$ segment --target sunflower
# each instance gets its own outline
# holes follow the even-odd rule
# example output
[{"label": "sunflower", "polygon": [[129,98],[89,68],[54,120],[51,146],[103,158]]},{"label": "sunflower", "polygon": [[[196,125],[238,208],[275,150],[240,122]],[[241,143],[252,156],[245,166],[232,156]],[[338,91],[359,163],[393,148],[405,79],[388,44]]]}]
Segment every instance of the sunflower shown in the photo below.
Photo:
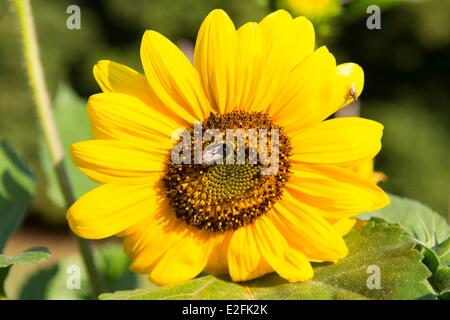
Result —
[{"label": "sunflower", "polygon": [[[352,228],[357,214],[386,206],[389,201],[385,193],[371,181],[358,176],[351,168],[374,157],[381,148],[382,124],[361,118],[341,118],[326,120],[333,113],[358,97],[363,87],[363,70],[353,62],[339,65],[325,47],[315,50],[314,27],[305,17],[292,18],[286,11],[280,10],[267,16],[258,23],[250,22],[237,29],[224,10],[214,10],[206,17],[199,30],[192,64],[172,42],[156,31],[145,31],[140,50],[144,74],[114,62],[102,60],[94,66],[94,75],[103,92],[90,97],[87,106],[94,139],[76,143],[71,148],[71,155],[76,167],[100,185],[77,200],[68,211],[67,216],[71,229],[79,236],[91,239],[99,239],[116,235],[123,238],[125,252],[132,258],[131,271],[148,274],[151,281],[160,284],[176,283],[192,279],[203,271],[215,274],[229,274],[233,281],[250,280],[274,271],[289,282],[304,281],[314,277],[310,261],[336,261],[346,256],[347,248],[342,237]],[[278,129],[279,169],[271,175],[262,175],[260,169],[265,164],[176,164],[170,155],[180,142],[180,129],[192,133],[197,122],[204,129],[216,129],[222,135],[228,128]]]}]

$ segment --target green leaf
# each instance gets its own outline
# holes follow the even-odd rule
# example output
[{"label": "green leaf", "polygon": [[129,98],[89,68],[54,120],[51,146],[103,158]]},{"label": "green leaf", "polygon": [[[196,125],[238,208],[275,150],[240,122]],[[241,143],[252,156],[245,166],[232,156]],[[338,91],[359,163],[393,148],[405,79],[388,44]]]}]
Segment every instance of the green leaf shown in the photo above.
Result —
[{"label": "green leaf", "polygon": [[450,227],[444,218],[426,206],[417,201],[396,196],[390,194],[391,203],[390,205],[380,210],[359,215],[358,218],[365,220],[375,217],[381,218],[391,223],[398,223],[401,227],[405,229],[407,233],[425,245],[430,248],[446,240],[450,235]]},{"label": "green leaf", "polygon": [[43,261],[47,259],[50,255],[50,253],[47,248],[36,247],[12,256],[0,255],[0,268],[4,268],[19,264],[35,264]]},{"label": "green leaf", "polygon": [[443,300],[450,300],[450,290],[445,290],[441,292],[439,298]]},{"label": "green leaf", "polygon": [[[242,283],[234,283],[225,277],[204,276],[182,284],[131,291],[125,291],[101,295],[100,299],[255,299],[409,299],[430,298],[432,292],[428,286],[426,279],[431,275],[428,269],[421,263],[422,257],[421,253],[415,249],[415,242],[397,225],[393,225],[377,220],[356,227],[345,237],[350,251],[348,256],[335,264],[327,263],[314,265],[315,276],[311,281],[296,283],[288,283],[274,273],[255,280]],[[378,267],[380,272],[380,288],[369,289],[368,282],[373,275],[370,270]]]},{"label": "green leaf", "polygon": [[436,289],[440,291],[441,292],[450,291],[450,267],[445,266],[441,266],[432,277],[432,282]]},{"label": "green leaf", "polygon": [[439,258],[433,250],[428,248],[425,246],[421,247],[421,251],[424,257],[422,261],[428,268],[433,274],[438,270],[441,263]]},{"label": "green leaf", "polygon": [[[70,157],[70,145],[79,141],[92,139],[89,122],[86,111],[86,101],[78,96],[71,87],[61,84],[58,89],[54,101],[54,115],[60,135],[65,157],[64,165],[65,165],[76,197],[79,197],[96,186],[96,184],[78,170],[73,164]],[[47,178],[46,192],[46,196],[41,198],[41,202],[48,198],[55,205],[61,209],[61,214],[65,204],[64,199],[51,163],[49,153],[43,140],[41,140],[40,147],[40,161]],[[63,215],[48,218],[56,220],[64,219]],[[46,208],[47,203],[37,203],[39,207]]]},{"label": "green leaf", "polygon": [[47,248],[40,248],[36,247],[12,256],[0,255],[0,300],[5,299],[6,295],[4,288],[4,284],[9,273],[11,267],[18,264],[35,264],[43,261],[47,259],[50,254]]},{"label": "green leaf", "polygon": [[[28,278],[19,293],[19,299],[24,300],[67,300],[90,299],[96,298],[90,294],[90,286],[82,259],[78,256],[71,256],[58,263],[37,271]],[[95,260],[100,272],[104,278],[106,288],[110,291],[131,289],[137,287],[139,279],[137,275],[129,271],[128,267],[130,262],[128,257],[123,252],[121,245],[107,245],[95,251]],[[81,274],[80,289],[67,287],[68,276],[72,273],[69,272],[73,266],[78,267]]]},{"label": "green leaf", "polygon": [[374,218],[374,217],[381,218],[389,222],[398,224],[405,229],[407,233],[417,241],[417,246],[421,251],[424,257],[422,262],[426,265],[433,275],[428,280],[433,289],[439,292],[443,290],[442,286],[435,283],[435,279],[442,279],[436,274],[441,268],[449,263],[450,253],[450,243],[449,239],[450,231],[450,227],[444,218],[419,202],[412,200],[390,195],[391,203],[389,206],[377,211],[360,215],[359,218],[363,219]]},{"label": "green leaf", "polygon": [[441,243],[437,244],[433,249],[436,254],[440,259],[441,263],[444,265],[450,266],[450,236],[449,238]]},{"label": "green leaf", "polygon": [[0,253],[2,252],[5,245],[10,236],[15,232],[22,222],[28,207],[31,201],[34,190],[34,180],[32,174],[21,160],[6,143],[0,141],[0,231]]}]

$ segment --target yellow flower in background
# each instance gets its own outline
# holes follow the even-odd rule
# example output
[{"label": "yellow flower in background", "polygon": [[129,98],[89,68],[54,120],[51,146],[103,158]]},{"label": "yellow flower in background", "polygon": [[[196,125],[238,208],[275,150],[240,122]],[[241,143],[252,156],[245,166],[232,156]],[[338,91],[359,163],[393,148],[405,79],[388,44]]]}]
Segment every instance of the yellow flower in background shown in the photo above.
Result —
[{"label": "yellow flower in background", "polygon": [[[104,92],[89,97],[88,112],[93,130],[94,140],[75,143],[71,149],[72,158],[80,170],[101,186],[84,195],[68,211],[67,217],[72,231],[84,238],[99,239],[117,235],[123,238],[125,251],[133,261],[130,268],[136,272],[149,274],[150,280],[159,284],[177,283],[193,278],[203,271],[230,275],[233,281],[250,280],[274,271],[288,281],[303,281],[314,277],[310,261],[335,261],[346,256],[347,248],[342,237],[353,227],[355,215],[387,206],[389,199],[375,183],[357,176],[349,167],[375,157],[381,147],[382,125],[370,120],[359,118],[326,119],[361,93],[364,78],[362,68],[352,63],[338,65],[325,47],[315,50],[314,27],[305,17],[293,18],[284,10],[272,13],[258,23],[250,22],[237,29],[224,11],[215,9],[205,19],[199,30],[192,64],[172,42],[154,30],[145,32],[140,46],[144,75],[118,63],[102,60],[94,68],[94,76]],[[192,133],[198,120],[204,129],[217,129],[221,135],[228,129],[279,129],[279,169],[274,175],[261,175],[262,164],[175,164],[170,155],[181,140],[175,134],[185,127]]]},{"label": "yellow flower in background", "polygon": [[303,15],[311,19],[316,21],[323,20],[336,16],[341,12],[341,7],[340,0],[280,0],[280,5],[284,6],[290,10],[294,15]]}]

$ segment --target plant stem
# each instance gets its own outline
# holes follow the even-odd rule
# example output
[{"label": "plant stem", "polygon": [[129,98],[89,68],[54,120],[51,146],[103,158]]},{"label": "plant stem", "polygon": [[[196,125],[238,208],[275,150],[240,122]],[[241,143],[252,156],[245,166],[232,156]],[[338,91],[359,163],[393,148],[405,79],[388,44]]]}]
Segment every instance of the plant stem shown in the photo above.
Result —
[{"label": "plant stem", "polygon": [[[40,126],[43,132],[44,138],[50,153],[52,163],[58,179],[58,181],[68,207],[76,200],[64,164],[64,154],[57,127],[54,118],[49,95],[47,89],[40,57],[39,50],[31,8],[29,0],[11,0],[16,15],[18,20],[22,46],[24,54],[25,66],[34,101],[37,111]],[[80,252],[88,273],[93,292],[97,297],[102,291],[102,283],[100,275],[95,265],[91,248],[87,240],[76,237]]]}]

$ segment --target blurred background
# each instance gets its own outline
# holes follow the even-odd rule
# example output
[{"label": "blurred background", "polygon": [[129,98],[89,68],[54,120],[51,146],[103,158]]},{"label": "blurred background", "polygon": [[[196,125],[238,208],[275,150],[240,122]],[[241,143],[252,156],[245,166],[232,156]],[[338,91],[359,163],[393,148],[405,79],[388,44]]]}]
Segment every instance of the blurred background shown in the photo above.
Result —
[{"label": "blurred background", "polygon": [[[187,52],[191,51],[200,22],[213,8],[224,8],[238,27],[248,21],[257,21],[276,8],[286,8],[294,15],[307,15],[315,22],[319,45],[325,44],[340,62],[352,61],[361,65],[366,73],[365,87],[361,99],[361,115],[382,122],[385,127],[382,151],[376,161],[376,169],[385,173],[389,179],[380,185],[390,193],[419,200],[444,216],[449,215],[450,181],[450,76],[450,0],[411,1],[391,0],[355,1],[319,0],[248,0],[244,1],[228,0],[136,0],[132,2],[123,0],[59,0],[31,1],[36,24],[45,74],[65,148],[75,141],[89,138],[89,129],[84,107],[88,96],[99,91],[92,75],[92,67],[99,59],[111,59],[140,70],[139,47],[142,34],[147,29],[157,30],[175,42]],[[16,23],[8,1],[0,1],[0,140],[6,141],[23,159],[36,177],[37,192],[21,233],[15,236],[7,249],[11,251],[27,246],[38,238],[54,244],[58,242],[65,248],[59,234],[67,234],[63,199],[47,161],[48,155],[42,145],[33,104],[24,71]],[[94,186],[83,176],[68,161],[69,173],[78,196]],[[370,30],[366,27],[367,7],[377,3],[381,8],[381,29]],[[81,8],[81,29],[68,30],[66,26],[67,7],[74,4]],[[45,236],[38,232],[36,226],[45,231]]]}]

